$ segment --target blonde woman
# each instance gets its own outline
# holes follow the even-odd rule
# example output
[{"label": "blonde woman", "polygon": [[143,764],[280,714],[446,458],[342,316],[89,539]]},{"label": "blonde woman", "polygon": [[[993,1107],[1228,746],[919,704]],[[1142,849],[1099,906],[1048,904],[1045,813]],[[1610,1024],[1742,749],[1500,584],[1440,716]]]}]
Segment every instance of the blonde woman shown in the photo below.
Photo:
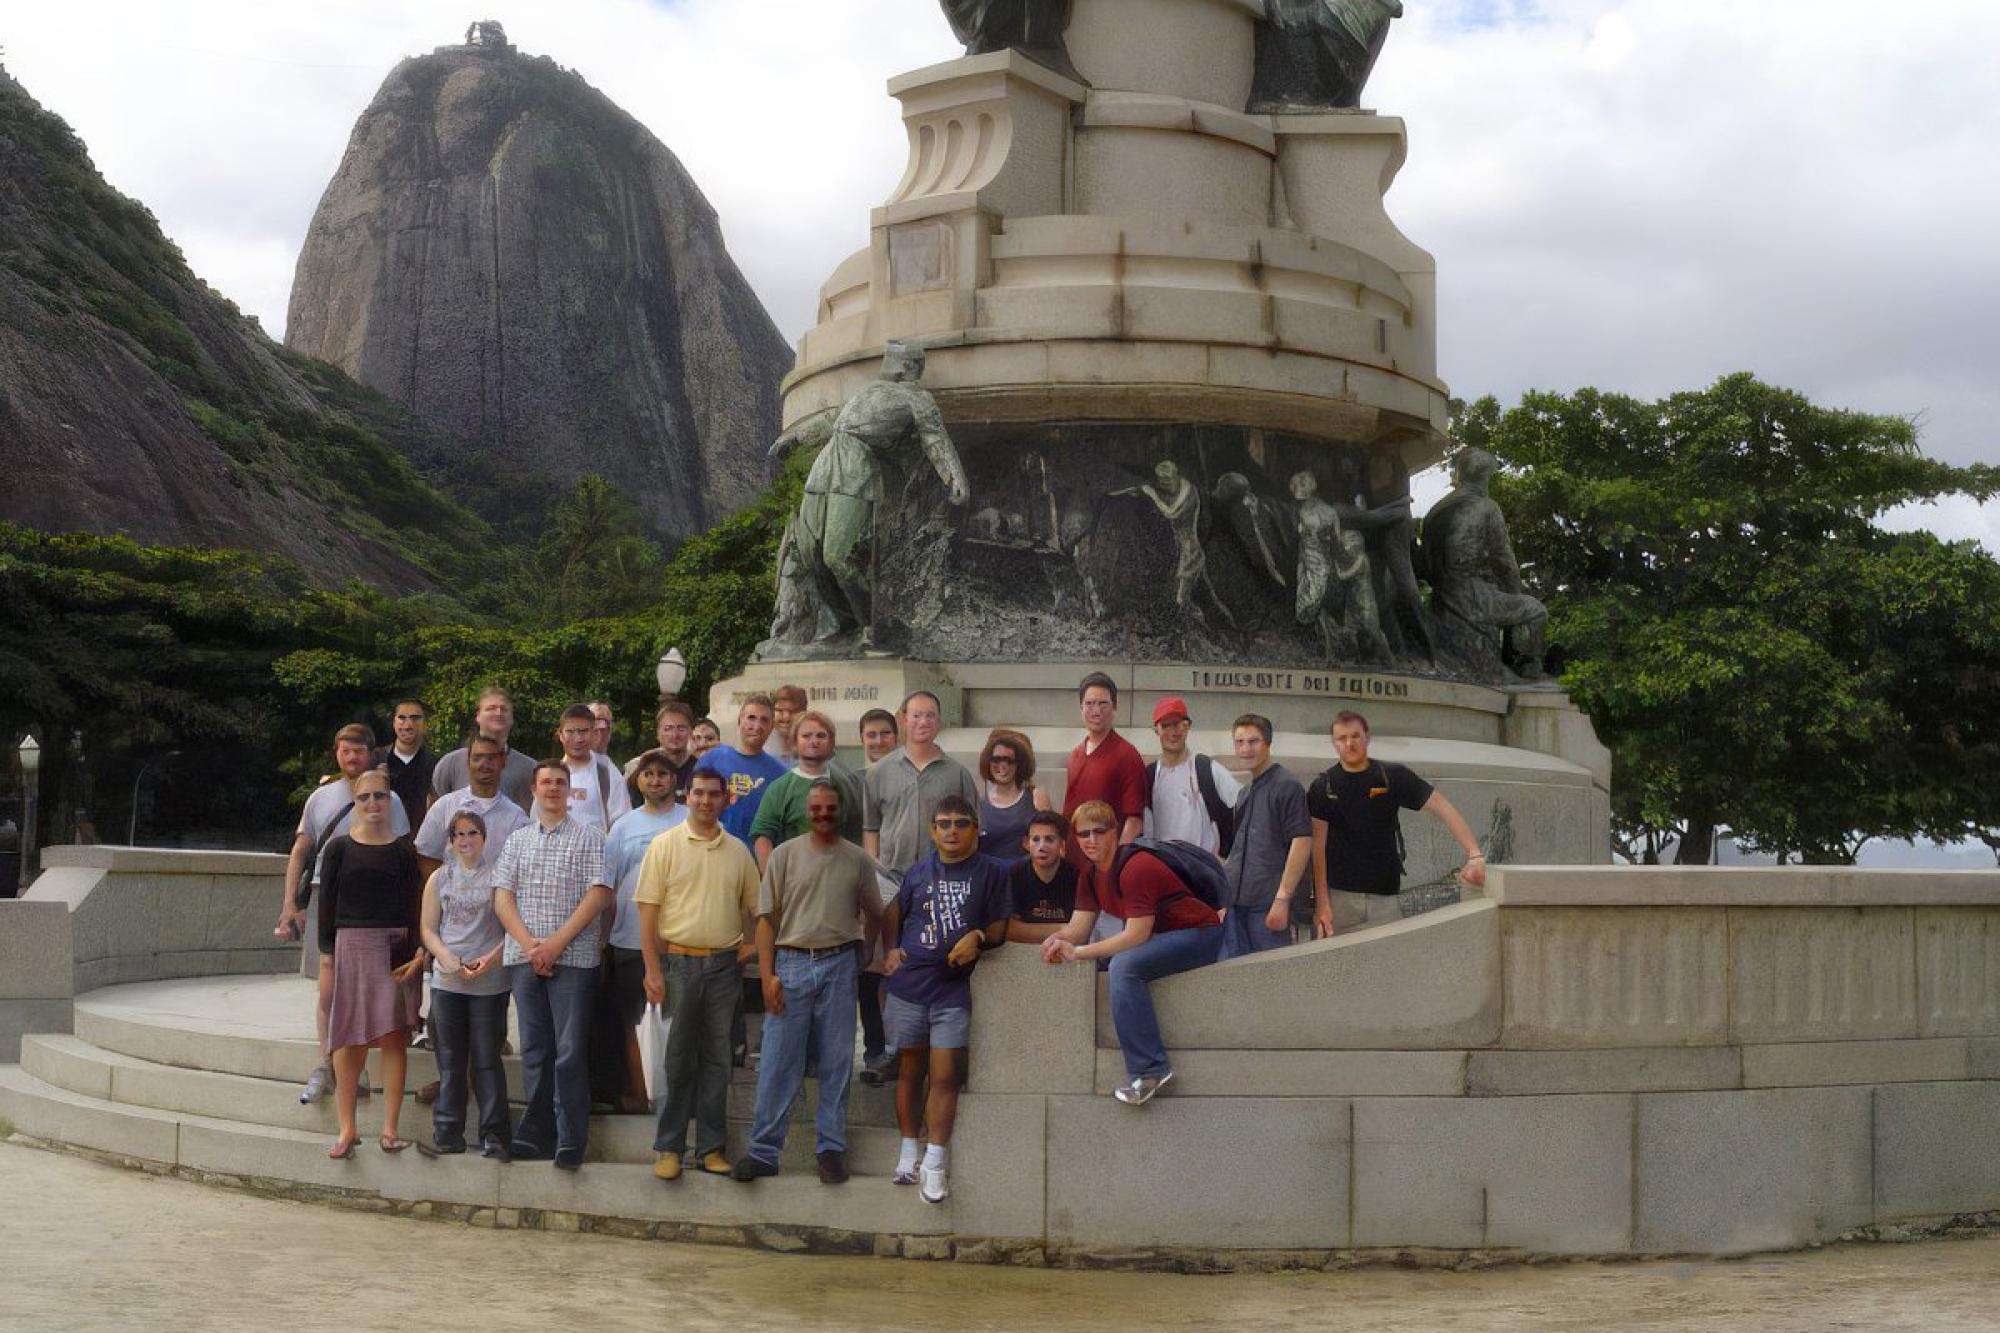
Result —
[{"label": "blonde woman", "polygon": [[398,1153],[413,1145],[398,1134],[407,1073],[407,1044],[417,1024],[425,953],[417,944],[422,880],[418,857],[407,837],[396,837],[391,824],[392,798],[388,773],[377,768],[353,779],[354,811],[348,832],[329,841],[321,868],[320,948],[334,959],[327,1042],[335,1072],[339,1134],[328,1155],[339,1161],[351,1158],[359,1138],[355,1120],[356,1089],[370,1049],[382,1051],[384,1121],[379,1143],[384,1152]]}]

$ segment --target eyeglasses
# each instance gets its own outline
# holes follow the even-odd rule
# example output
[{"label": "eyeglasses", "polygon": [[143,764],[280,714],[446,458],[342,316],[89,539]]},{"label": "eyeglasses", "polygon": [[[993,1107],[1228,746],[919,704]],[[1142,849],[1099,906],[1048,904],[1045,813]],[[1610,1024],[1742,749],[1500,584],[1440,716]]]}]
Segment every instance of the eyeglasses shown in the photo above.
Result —
[{"label": "eyeglasses", "polygon": [[390,800],[390,792],[370,792],[356,793],[353,799],[357,803],[385,801]]},{"label": "eyeglasses", "polygon": [[976,821],[972,818],[961,816],[954,817],[940,817],[933,820],[933,827],[942,830],[949,830],[968,829],[974,826]]},{"label": "eyeglasses", "polygon": [[1073,830],[1078,838],[1090,838],[1106,836],[1112,831],[1108,825],[1089,828],[1080,828]]}]

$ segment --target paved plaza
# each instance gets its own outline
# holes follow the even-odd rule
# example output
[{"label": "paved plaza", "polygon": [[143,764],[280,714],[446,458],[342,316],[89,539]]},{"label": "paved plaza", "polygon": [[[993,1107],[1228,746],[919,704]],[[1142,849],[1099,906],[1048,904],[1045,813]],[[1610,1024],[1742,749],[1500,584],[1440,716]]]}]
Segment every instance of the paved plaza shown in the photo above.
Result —
[{"label": "paved plaza", "polygon": [[242,1330],[376,1329],[467,1317],[481,1329],[560,1328],[587,1306],[593,1329],[726,1328],[902,1329],[1116,1328],[1599,1330],[1989,1330],[2000,1307],[2000,1235],[1902,1245],[1841,1246],[1744,1262],[1568,1264],[1459,1273],[1382,1268],[1340,1273],[1194,1277],[806,1257],[585,1236],[483,1230],[457,1224],[386,1217],[202,1186],[6,1142],[0,1146],[0,1244],[8,1280],[0,1286],[0,1328],[49,1332],[137,1327]]}]

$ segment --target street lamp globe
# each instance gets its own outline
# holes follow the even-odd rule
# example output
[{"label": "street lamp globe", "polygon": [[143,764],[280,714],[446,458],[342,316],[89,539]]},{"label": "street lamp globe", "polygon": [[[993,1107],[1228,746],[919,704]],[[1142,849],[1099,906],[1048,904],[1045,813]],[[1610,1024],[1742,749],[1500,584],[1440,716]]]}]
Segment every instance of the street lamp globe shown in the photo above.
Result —
[{"label": "street lamp globe", "polygon": [[30,732],[23,739],[18,748],[19,761],[24,778],[31,778],[38,772],[41,758],[41,746]]},{"label": "street lamp globe", "polygon": [[656,679],[662,696],[678,696],[687,679],[688,664],[680,649],[672,646],[659,660],[656,669]]}]

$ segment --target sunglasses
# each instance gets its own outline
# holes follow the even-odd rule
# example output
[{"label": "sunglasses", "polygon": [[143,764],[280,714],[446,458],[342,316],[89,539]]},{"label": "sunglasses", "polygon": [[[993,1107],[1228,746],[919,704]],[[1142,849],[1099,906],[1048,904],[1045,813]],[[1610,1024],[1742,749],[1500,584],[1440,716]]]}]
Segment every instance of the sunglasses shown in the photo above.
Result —
[{"label": "sunglasses", "polygon": [[990,764],[996,765],[1005,764],[1012,765],[1017,762],[1016,757],[1010,754],[996,752],[990,758]]},{"label": "sunglasses", "polygon": [[370,803],[380,801],[386,802],[390,797],[390,793],[384,792],[365,792],[356,794],[353,798],[356,803]]},{"label": "sunglasses", "polygon": [[1077,837],[1082,838],[1099,837],[1109,835],[1112,831],[1109,825],[1089,828],[1081,828],[1074,830]]},{"label": "sunglasses", "polygon": [[976,821],[968,817],[959,816],[955,817],[942,817],[933,820],[933,827],[942,830],[951,830],[968,829],[974,826]]}]

